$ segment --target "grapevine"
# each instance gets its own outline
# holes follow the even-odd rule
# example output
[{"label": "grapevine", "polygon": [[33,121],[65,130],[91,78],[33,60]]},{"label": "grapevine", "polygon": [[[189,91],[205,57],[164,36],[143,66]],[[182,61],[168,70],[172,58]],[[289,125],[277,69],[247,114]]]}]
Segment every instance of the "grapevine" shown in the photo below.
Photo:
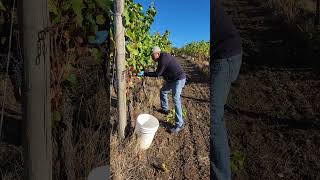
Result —
[{"label": "grapevine", "polygon": [[177,53],[177,54],[187,56],[191,56],[197,59],[202,60],[209,60],[210,43],[205,41],[202,41],[198,42],[193,42],[186,45],[179,49],[176,49]]},{"label": "grapevine", "polygon": [[[154,21],[154,18],[156,14],[156,9],[153,3],[149,6],[145,13],[143,11],[142,5],[131,0],[125,0],[125,6],[123,16],[123,23],[125,30],[125,36],[126,44],[125,42],[126,57],[127,81],[128,86],[127,89],[127,95],[130,91],[130,89],[134,88],[134,80],[137,80],[137,73],[142,70],[155,67],[155,64],[151,58],[151,51],[153,46],[158,46],[165,52],[171,52],[171,43],[169,39],[170,31],[165,31],[162,35],[158,32],[151,34],[150,31],[151,26]],[[110,29],[111,35],[112,47],[115,47],[114,35],[113,34],[114,30],[112,28]],[[114,54],[111,49],[110,53],[111,60]]]}]

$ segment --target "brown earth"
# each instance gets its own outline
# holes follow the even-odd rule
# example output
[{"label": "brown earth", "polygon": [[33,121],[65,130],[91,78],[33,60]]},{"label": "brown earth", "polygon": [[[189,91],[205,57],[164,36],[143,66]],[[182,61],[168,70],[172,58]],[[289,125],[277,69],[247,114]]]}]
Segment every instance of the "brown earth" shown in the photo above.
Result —
[{"label": "brown earth", "polygon": [[230,145],[232,151],[239,150],[245,155],[245,164],[243,169],[233,173],[235,179],[320,179],[320,137],[319,133],[320,127],[320,96],[319,92],[320,86],[318,54],[313,52],[303,38],[295,35],[282,19],[274,15],[273,10],[268,7],[266,3],[256,0],[234,0],[232,1],[224,1],[228,12],[232,17],[244,40],[244,61],[239,78],[231,90],[225,117],[229,134]]},{"label": "brown earth", "polygon": [[[166,117],[155,111],[160,107],[159,92],[161,85],[161,80],[147,79],[146,96],[141,92],[137,94],[139,101],[134,105],[135,113],[135,117],[141,113],[150,113],[159,119],[161,125],[156,134],[152,146],[145,152],[132,151],[136,141],[135,137],[119,152],[116,145],[116,137],[114,135],[111,141],[115,141],[111,146],[111,167],[115,174],[112,178],[116,179],[120,176],[125,179],[209,179],[209,91],[208,82],[206,78],[201,77],[199,73],[193,65],[184,60],[179,58],[183,66],[187,73],[187,82],[182,93],[182,102],[187,112],[185,120],[186,126],[180,133],[173,135],[168,132],[168,126],[166,122]],[[163,162],[167,167],[168,171],[164,172],[159,169]],[[169,96],[170,107],[173,108],[172,103],[171,96]],[[119,166],[120,159],[123,166],[129,166],[128,168]],[[114,172],[122,168],[122,174]]]},{"label": "brown earth", "polygon": [[320,128],[319,93],[320,81],[317,77],[318,75],[308,72],[285,72],[265,70],[260,70],[245,72],[245,66],[239,77],[237,84],[232,89],[230,95],[225,117],[229,134],[230,145],[232,151],[239,150],[245,154],[245,162],[244,169],[234,173],[234,179],[318,179],[320,176],[320,165],[319,161],[320,157],[320,137],[319,132]]}]

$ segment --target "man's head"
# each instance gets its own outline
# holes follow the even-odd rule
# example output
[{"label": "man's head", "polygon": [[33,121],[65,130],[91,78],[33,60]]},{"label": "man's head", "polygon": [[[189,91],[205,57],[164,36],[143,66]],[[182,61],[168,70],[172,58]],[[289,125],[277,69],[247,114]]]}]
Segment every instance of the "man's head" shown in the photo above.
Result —
[{"label": "man's head", "polygon": [[152,51],[152,55],[151,55],[153,60],[156,61],[157,61],[157,60],[160,56],[161,50],[158,46],[154,46],[156,47],[153,47]]}]

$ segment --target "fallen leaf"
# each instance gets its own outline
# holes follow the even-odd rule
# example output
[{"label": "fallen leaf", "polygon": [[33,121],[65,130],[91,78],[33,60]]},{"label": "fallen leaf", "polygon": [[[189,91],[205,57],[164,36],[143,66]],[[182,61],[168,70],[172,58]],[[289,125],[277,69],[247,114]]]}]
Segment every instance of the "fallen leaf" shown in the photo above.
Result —
[{"label": "fallen leaf", "polygon": [[160,168],[163,172],[167,172],[168,171],[167,167],[165,163],[162,163],[160,167]]}]

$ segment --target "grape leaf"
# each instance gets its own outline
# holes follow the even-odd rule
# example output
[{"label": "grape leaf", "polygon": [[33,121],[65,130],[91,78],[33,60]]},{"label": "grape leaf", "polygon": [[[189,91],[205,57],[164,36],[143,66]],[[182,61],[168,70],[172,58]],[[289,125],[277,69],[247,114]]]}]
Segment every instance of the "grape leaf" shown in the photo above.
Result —
[{"label": "grape leaf", "polygon": [[103,15],[98,15],[96,18],[96,23],[99,25],[103,25],[105,23],[105,19]]},{"label": "grape leaf", "polygon": [[54,1],[55,0],[49,0],[48,3],[48,8],[49,12],[54,13],[52,14],[58,15],[59,14],[58,11],[57,7]]},{"label": "grape leaf", "polygon": [[72,0],[72,8],[76,16],[76,21],[79,26],[83,25],[82,24],[83,18],[82,12],[83,6],[83,1],[81,0]]}]

